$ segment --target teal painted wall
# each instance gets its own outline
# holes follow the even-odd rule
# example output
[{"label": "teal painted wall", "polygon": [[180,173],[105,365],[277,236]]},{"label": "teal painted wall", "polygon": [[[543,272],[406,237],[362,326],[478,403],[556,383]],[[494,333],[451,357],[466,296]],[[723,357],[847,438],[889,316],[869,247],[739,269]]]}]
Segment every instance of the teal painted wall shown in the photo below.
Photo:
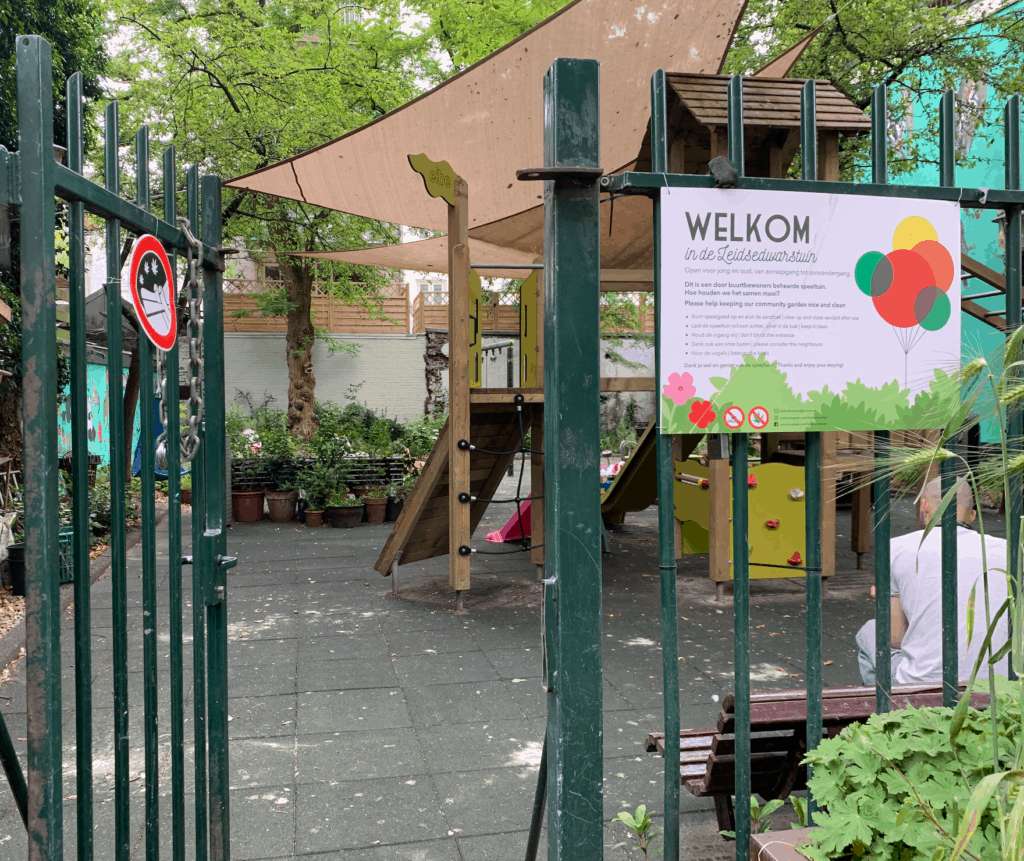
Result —
[{"label": "teal painted wall", "polygon": [[[109,463],[110,432],[108,423],[109,409],[109,393],[106,364],[89,364],[87,370],[88,396],[88,450],[90,455],[98,455],[104,465]],[[71,450],[71,419],[70,392],[67,388],[64,393],[65,399],[58,416],[58,453],[62,456]],[[134,424],[132,451],[137,445],[140,433],[140,414],[137,409]],[[128,371],[125,369],[122,388],[127,381]]]}]

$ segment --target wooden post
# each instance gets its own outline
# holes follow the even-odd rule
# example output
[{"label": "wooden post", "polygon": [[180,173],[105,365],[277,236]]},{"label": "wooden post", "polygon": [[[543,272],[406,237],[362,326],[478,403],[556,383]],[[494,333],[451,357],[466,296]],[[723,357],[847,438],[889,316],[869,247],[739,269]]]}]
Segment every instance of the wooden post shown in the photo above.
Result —
[{"label": "wooden post", "polygon": [[821,433],[821,468],[820,472],[821,512],[821,565],[823,577],[830,577],[835,571],[836,531],[836,495],[837,473],[836,461],[837,445],[837,433]]},{"label": "wooden post", "polygon": [[459,493],[470,493],[470,453],[468,448],[460,448],[459,443],[470,440],[469,308],[468,184],[460,177],[454,177],[454,205],[448,205],[449,279],[449,420],[451,433],[449,439],[449,529],[450,585],[458,593],[470,588],[470,556],[459,551],[470,546],[470,504],[459,501]]},{"label": "wooden post", "polygon": [[[535,497],[531,503],[531,560],[535,565],[540,566],[539,577],[543,579],[543,567],[545,559],[544,544],[545,537],[544,524],[545,511],[544,504],[544,454],[531,454],[531,497]],[[536,378],[538,386],[543,386],[544,374],[544,289],[538,284],[535,303],[536,313]],[[534,410],[531,434],[531,451],[536,452],[544,452],[544,416],[543,405]],[[536,262],[543,262],[543,258],[537,258]]]},{"label": "wooden post", "polygon": [[731,556],[731,543],[730,468],[727,438],[723,435],[713,435],[708,438],[710,517],[709,554],[709,573],[712,580],[716,582],[718,598],[724,595],[724,583],[732,579]]}]

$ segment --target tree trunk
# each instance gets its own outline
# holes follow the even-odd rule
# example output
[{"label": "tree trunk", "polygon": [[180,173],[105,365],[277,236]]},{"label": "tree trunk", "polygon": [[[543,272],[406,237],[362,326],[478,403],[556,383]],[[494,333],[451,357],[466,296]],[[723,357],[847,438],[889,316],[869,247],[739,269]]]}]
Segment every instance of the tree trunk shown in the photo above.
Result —
[{"label": "tree trunk", "polygon": [[286,265],[283,269],[289,276],[286,280],[287,298],[289,305],[286,334],[286,357],[289,379],[288,402],[288,424],[292,434],[302,439],[307,439],[315,432],[317,425],[314,413],[315,399],[315,378],[313,372],[312,352],[315,340],[315,332],[311,315],[312,283],[312,272],[308,265],[298,264],[294,266]]}]

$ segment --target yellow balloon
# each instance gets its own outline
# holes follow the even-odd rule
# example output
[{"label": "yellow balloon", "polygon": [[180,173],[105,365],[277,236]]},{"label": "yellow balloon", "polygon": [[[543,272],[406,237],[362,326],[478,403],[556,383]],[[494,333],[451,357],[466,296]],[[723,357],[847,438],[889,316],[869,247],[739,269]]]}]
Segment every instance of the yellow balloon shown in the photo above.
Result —
[{"label": "yellow balloon", "polygon": [[938,241],[938,236],[934,228],[924,217],[912,216],[902,220],[894,231],[893,240],[893,250],[911,249],[920,242],[928,240]]}]

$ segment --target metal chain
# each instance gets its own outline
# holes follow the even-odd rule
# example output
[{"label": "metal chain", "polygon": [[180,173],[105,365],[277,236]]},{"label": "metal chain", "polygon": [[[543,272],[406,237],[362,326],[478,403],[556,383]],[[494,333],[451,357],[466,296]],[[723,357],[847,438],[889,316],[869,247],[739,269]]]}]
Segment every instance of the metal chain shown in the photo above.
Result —
[{"label": "metal chain", "polygon": [[[199,240],[193,235],[187,218],[178,217],[177,221],[188,242],[185,286],[187,293],[189,310],[188,339],[189,352],[188,371],[190,393],[186,406],[186,429],[181,433],[180,458],[182,463],[191,462],[198,453],[200,441],[199,432],[204,413],[203,390],[204,374],[202,324],[200,320],[201,295],[199,285],[199,269],[202,246]],[[157,349],[157,374],[160,390],[160,416],[165,430],[157,442],[157,462],[161,469],[167,469],[166,430],[168,426],[167,403],[167,382],[163,359],[163,351]]]}]

